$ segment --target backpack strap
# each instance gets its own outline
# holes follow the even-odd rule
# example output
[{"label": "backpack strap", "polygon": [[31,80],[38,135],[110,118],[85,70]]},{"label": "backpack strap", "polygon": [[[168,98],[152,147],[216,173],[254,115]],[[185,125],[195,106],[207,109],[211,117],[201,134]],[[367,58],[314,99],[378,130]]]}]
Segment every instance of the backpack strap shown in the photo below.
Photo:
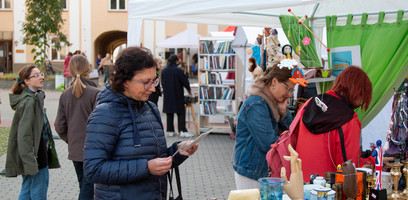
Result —
[{"label": "backpack strap", "polygon": [[174,169],[175,170],[176,180],[178,192],[178,195],[177,199],[182,199],[182,194],[181,185],[181,181],[179,171],[179,169],[177,165]]},{"label": "backpack strap", "polygon": [[[177,199],[175,200],[180,200],[184,199],[182,197],[181,185],[181,181],[180,177],[179,170],[178,166],[176,166],[167,173],[169,184],[170,189],[169,192],[169,198],[170,200]],[[174,170],[176,178],[176,181],[178,193],[178,197],[174,198],[173,188],[172,186],[173,170]]]},{"label": "backpack strap", "polygon": [[348,161],[347,160],[346,151],[344,141],[344,136],[343,131],[341,125],[338,129],[340,139],[342,152],[344,162]]},{"label": "backpack strap", "polygon": [[311,98],[305,102],[298,110],[298,112],[292,122],[289,128],[289,130],[291,133],[295,133],[294,132],[296,128],[299,123],[300,119],[302,116],[303,109],[304,109],[307,104],[308,106],[308,104],[312,98]]}]

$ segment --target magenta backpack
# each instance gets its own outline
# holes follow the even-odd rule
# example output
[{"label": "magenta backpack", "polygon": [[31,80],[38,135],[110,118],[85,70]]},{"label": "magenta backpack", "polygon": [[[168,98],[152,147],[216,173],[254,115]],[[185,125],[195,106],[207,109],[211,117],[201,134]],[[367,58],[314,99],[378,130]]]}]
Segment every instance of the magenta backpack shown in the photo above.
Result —
[{"label": "magenta backpack", "polygon": [[291,170],[289,161],[284,160],[283,156],[291,156],[288,149],[288,145],[291,144],[294,149],[296,150],[298,136],[295,132],[300,120],[300,118],[304,111],[304,106],[308,104],[310,99],[300,107],[296,116],[292,122],[288,130],[283,132],[279,137],[277,141],[273,144],[271,144],[271,149],[267,152],[266,159],[268,163],[268,167],[270,171],[269,177],[276,177],[280,178],[281,167],[286,167],[286,177],[290,177]]}]

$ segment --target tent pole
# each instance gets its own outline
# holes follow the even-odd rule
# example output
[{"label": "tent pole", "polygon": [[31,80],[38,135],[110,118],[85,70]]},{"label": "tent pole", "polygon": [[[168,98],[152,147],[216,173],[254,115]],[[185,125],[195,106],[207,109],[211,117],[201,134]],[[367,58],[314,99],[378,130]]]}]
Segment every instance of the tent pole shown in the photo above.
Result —
[{"label": "tent pole", "polygon": [[314,6],[312,14],[310,16],[311,20],[312,19],[317,11],[318,7],[319,7],[320,3],[316,3],[318,4],[314,4],[316,5]]},{"label": "tent pole", "polygon": [[234,14],[243,14],[252,15],[267,16],[275,17],[279,17],[282,15],[272,14],[257,13],[251,12],[231,12]]}]

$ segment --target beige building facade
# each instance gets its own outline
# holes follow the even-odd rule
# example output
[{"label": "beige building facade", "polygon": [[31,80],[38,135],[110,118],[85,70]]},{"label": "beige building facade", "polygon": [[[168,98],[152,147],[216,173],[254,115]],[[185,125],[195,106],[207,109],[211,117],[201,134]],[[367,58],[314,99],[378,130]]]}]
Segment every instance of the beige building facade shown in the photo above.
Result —
[{"label": "beige building facade", "polygon": [[[62,71],[64,67],[64,60],[68,52],[73,52],[77,50],[85,52],[92,66],[96,66],[97,55],[100,54],[103,58],[106,53],[113,54],[116,48],[126,46],[128,25],[127,0],[62,0],[65,7],[61,15],[65,21],[63,27],[63,31],[67,36],[72,46],[64,47],[59,51],[52,48],[48,50],[48,58],[57,71]],[[23,34],[21,31],[23,22],[27,11],[24,0],[0,0],[0,72],[6,73],[17,72],[23,66],[34,62],[31,51],[35,46],[26,45],[22,43]],[[227,26],[197,24],[172,22],[145,20],[143,25],[142,36],[142,46],[149,48],[157,55],[159,54],[163,56],[167,49],[155,48],[157,43],[168,38],[187,29],[203,36],[208,36],[208,33],[214,31],[222,31]]]}]

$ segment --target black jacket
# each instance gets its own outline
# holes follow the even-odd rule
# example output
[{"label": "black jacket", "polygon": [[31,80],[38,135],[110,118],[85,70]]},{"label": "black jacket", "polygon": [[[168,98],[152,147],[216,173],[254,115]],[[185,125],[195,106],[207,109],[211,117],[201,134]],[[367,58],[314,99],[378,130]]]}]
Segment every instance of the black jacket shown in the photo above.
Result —
[{"label": "black jacket", "polygon": [[162,78],[161,76],[163,91],[163,113],[179,113],[184,112],[184,91],[183,86],[190,92],[191,90],[187,76],[184,74],[183,70],[179,69],[176,64],[169,64],[162,72]]}]

